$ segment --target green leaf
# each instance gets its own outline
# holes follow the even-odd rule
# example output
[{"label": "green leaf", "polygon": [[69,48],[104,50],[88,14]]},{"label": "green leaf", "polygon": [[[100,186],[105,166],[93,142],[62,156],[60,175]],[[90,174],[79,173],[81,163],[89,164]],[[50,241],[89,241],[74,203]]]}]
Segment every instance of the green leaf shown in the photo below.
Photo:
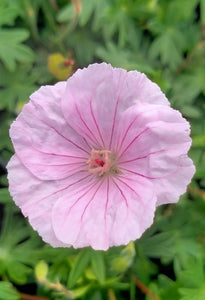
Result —
[{"label": "green leaf", "polygon": [[75,15],[75,8],[73,4],[69,3],[69,4],[63,7],[60,11],[57,16],[57,21],[60,23],[66,23],[74,19]]},{"label": "green leaf", "polygon": [[172,32],[167,31],[161,35],[156,38],[155,39],[151,45],[149,52],[150,57],[153,59],[161,58],[162,64],[170,66],[171,69],[176,69],[177,65],[178,66],[182,59],[181,51],[179,50],[179,46],[174,40],[172,36],[171,37]]},{"label": "green leaf", "polygon": [[20,294],[15,290],[10,282],[6,282],[2,281],[1,283],[0,281],[0,299],[5,300],[16,300],[20,299]]},{"label": "green leaf", "polygon": [[80,298],[82,297],[87,293],[91,286],[91,284],[87,284],[87,285],[79,287],[79,288],[72,290],[72,295],[73,293],[74,298]]},{"label": "green leaf", "polygon": [[91,254],[91,262],[93,271],[96,277],[101,284],[104,282],[105,278],[105,265],[104,261],[103,252],[99,251],[92,251]]},{"label": "green leaf", "polygon": [[189,256],[184,263],[184,270],[183,270],[179,273],[178,277],[180,281],[183,285],[184,287],[195,288],[199,288],[204,285],[205,276],[204,271],[204,267],[203,260],[201,257],[197,258],[192,257],[194,256]]},{"label": "green leaf", "polygon": [[192,143],[192,147],[196,148],[200,148],[205,149],[205,134],[201,134],[203,135],[198,135],[193,137]]},{"label": "green leaf", "polygon": [[183,296],[178,300],[204,300],[205,298],[205,285],[204,285],[199,289],[184,288],[180,288],[179,291],[179,293]]},{"label": "green leaf", "polygon": [[25,283],[27,279],[29,274],[32,272],[32,268],[35,264],[38,259],[36,246],[39,245],[39,240],[36,235],[32,236],[30,227],[26,226],[25,221],[13,215],[13,211],[14,210],[10,209],[16,206],[10,207],[10,205],[5,207],[4,214],[3,225],[0,237],[0,266],[2,263],[4,267],[2,270],[6,276],[16,283],[21,284]]},{"label": "green leaf", "polygon": [[[1,8],[0,6],[0,25],[6,24],[8,25],[12,25],[14,21],[18,14],[18,10],[15,6],[7,7],[2,6]],[[1,6],[1,2],[0,4]]]},{"label": "green leaf", "polygon": [[3,74],[1,80],[1,85],[0,96],[1,100],[0,105],[0,109],[5,109],[5,108],[10,111],[13,112],[17,111],[18,105],[24,103],[28,102],[29,97],[31,93],[35,91],[38,88],[35,84],[35,82],[37,74],[33,75],[32,72],[32,66],[30,65],[25,65],[27,66],[22,66],[18,68],[18,71],[12,73],[8,71],[4,68],[2,68],[1,73]]},{"label": "green leaf", "polygon": [[26,40],[29,36],[29,32],[27,30],[23,29],[0,29],[0,41],[1,39],[0,48],[0,57],[3,62],[8,69],[8,70],[13,71],[15,70],[17,61],[19,62],[26,63],[33,62],[34,58],[34,54],[32,50],[27,46],[22,44],[22,42]]},{"label": "green leaf", "polygon": [[80,16],[79,22],[80,26],[85,26],[89,20],[93,12],[96,8],[96,7],[98,4],[96,0],[89,0],[91,1],[82,0],[82,10]]},{"label": "green leaf", "polygon": [[69,273],[68,284],[69,288],[71,288],[75,285],[77,281],[83,273],[89,262],[90,258],[90,250],[88,249],[83,249],[85,250],[81,250],[81,251],[78,255],[76,260],[73,266],[72,267],[70,274]]},{"label": "green leaf", "polygon": [[29,267],[25,265],[20,262],[16,261],[16,259],[11,259],[9,262],[9,260],[6,262],[7,272],[10,279],[14,282],[18,284],[22,284],[26,283],[28,275],[30,274],[32,270],[31,267]]},{"label": "green leaf", "polygon": [[174,232],[169,231],[171,232],[166,232],[160,233],[150,237],[146,238],[146,234],[139,242],[139,244],[143,247],[143,251],[144,255],[154,258],[159,258],[164,256],[167,257],[172,256],[173,249],[173,245],[177,244],[176,243],[177,236],[176,232],[172,231]]},{"label": "green leaf", "polygon": [[203,0],[201,0],[200,3],[200,13],[201,23],[204,27],[205,23],[205,1]]},{"label": "green leaf", "polygon": [[106,48],[102,46],[97,47],[96,52],[97,56],[106,61],[110,63],[115,67],[121,67],[126,69],[127,70],[132,70],[136,69],[139,71],[147,73],[151,73],[153,71],[151,67],[139,57],[137,59],[135,54],[132,58],[132,53],[126,49],[121,49],[111,42],[107,43],[107,48]]},{"label": "green leaf", "polygon": [[181,107],[181,111],[183,115],[189,118],[195,118],[197,119],[201,117],[202,116],[202,112],[201,111],[198,107],[194,107],[193,105],[186,105],[185,107],[185,105]]},{"label": "green leaf", "polygon": [[0,203],[4,204],[11,203],[12,203],[11,201],[11,197],[9,193],[7,188],[1,188],[0,191]]}]

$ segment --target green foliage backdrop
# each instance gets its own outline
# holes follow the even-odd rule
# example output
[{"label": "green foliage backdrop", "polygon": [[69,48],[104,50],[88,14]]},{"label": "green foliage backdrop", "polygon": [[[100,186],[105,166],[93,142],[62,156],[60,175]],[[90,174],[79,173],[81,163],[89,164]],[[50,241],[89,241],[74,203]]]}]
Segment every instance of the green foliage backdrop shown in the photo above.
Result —
[{"label": "green foliage backdrop", "polygon": [[[71,1],[59,0],[0,0],[0,165],[1,169],[0,184],[0,300],[9,300],[87,299],[96,300],[137,299],[142,300],[205,300],[205,294],[205,162],[205,0],[75,0]],[[165,206],[158,208],[154,224],[139,240],[124,247],[113,248],[106,252],[96,251],[89,249],[79,250],[58,248],[54,249],[43,243],[24,218],[12,201],[7,190],[6,165],[13,151],[8,132],[10,124],[21,110],[23,104],[27,102],[30,94],[41,85],[54,83],[60,79],[66,79],[76,68],[86,66],[90,63],[104,61],[128,70],[135,69],[143,72],[160,86],[170,100],[173,107],[178,108],[191,123],[193,143],[190,154],[197,168],[196,174],[186,194],[182,196],[178,204]]]}]

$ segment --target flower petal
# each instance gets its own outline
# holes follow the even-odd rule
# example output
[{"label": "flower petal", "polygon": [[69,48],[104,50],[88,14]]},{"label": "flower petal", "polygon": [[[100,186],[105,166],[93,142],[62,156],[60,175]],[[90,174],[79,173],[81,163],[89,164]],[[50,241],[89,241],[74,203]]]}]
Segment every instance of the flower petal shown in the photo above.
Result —
[{"label": "flower petal", "polygon": [[186,155],[181,155],[178,161],[178,165],[175,171],[169,175],[164,177],[164,178],[154,180],[153,183],[155,185],[157,194],[157,205],[160,205],[170,203],[176,203],[179,199],[180,196],[186,192],[187,186],[190,183],[193,176],[196,170],[191,159]]},{"label": "flower petal", "polygon": [[24,216],[29,218],[29,221],[34,229],[38,231],[41,236],[42,236],[44,241],[49,243],[55,247],[63,246],[63,243],[57,240],[52,227],[50,213],[55,197],[49,197],[47,202],[45,199],[36,205],[39,199],[46,198],[48,194],[52,194],[55,189],[55,185],[50,181],[44,182],[38,179],[34,176],[23,166],[15,154],[10,160],[7,166],[8,172],[9,187],[9,191],[14,201],[21,209]]},{"label": "flower petal", "polygon": [[180,113],[168,107],[152,106],[152,108],[148,107],[143,107],[143,111],[139,112],[139,108],[132,109],[132,112],[126,112],[123,117],[123,128],[121,125],[118,135],[118,143],[121,147],[121,152],[119,160],[120,168],[122,172],[128,172],[142,176],[152,181],[156,188],[156,194],[158,198],[158,204],[168,203],[177,201],[180,195],[184,193],[187,185],[190,181],[194,173],[194,167],[192,161],[186,156],[191,144],[189,124],[181,115]]},{"label": "flower petal", "polygon": [[[70,78],[68,79],[65,93],[62,100],[62,106],[65,117],[68,123],[81,135],[86,138],[92,148],[99,149],[111,149],[115,143],[115,137],[118,124],[120,119],[120,115],[128,108],[139,102],[140,103],[147,102],[168,104],[168,101],[157,85],[151,82],[145,75],[138,72],[126,72],[125,70],[118,68],[113,68],[109,65],[104,63],[102,64],[94,64],[85,69],[79,70]],[[150,96],[148,96],[147,88],[150,88],[151,92]],[[74,114],[78,117],[73,118]]]},{"label": "flower petal", "polygon": [[147,180],[138,176],[130,175],[129,176],[116,178],[106,177],[103,179],[92,182],[86,187],[82,186],[78,191],[69,193],[57,201],[53,208],[52,215],[53,228],[58,239],[64,243],[71,244],[76,248],[90,246],[97,250],[106,250],[111,246],[116,246],[126,244],[130,241],[140,237],[145,230],[152,224],[156,205],[156,198],[155,198],[152,184]]},{"label": "flower petal", "polygon": [[15,154],[10,160],[7,166],[8,171],[9,191],[15,202],[20,208],[25,217],[28,217],[30,223],[34,229],[38,231],[39,235],[43,238],[44,241],[50,243],[54,247],[71,246],[70,244],[66,244],[58,240],[53,230],[51,218],[51,214],[53,207],[58,199],[60,199],[68,189],[70,190],[75,189],[76,185],[81,184],[85,182],[89,182],[91,177],[87,172],[81,172],[77,173],[73,176],[68,177],[65,179],[57,181],[44,181],[40,180],[27,170],[27,169],[20,161]]},{"label": "flower petal", "polygon": [[84,168],[86,168],[86,162],[89,156],[90,150],[86,142],[68,125],[63,116],[60,105],[61,95],[65,89],[65,82],[61,82],[54,86],[48,86],[40,88],[38,91],[31,95],[31,101],[25,105],[21,113],[16,120],[11,126],[10,133],[14,146],[16,152],[21,161],[34,175],[43,180],[48,180],[64,178],[69,175],[71,171],[74,172]]}]

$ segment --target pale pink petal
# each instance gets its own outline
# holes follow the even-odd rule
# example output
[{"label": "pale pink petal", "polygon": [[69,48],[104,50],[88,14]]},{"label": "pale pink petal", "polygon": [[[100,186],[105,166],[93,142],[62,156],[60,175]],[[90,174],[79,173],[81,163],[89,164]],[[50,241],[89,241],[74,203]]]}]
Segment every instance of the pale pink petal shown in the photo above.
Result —
[{"label": "pale pink petal", "polygon": [[185,192],[187,184],[189,184],[195,169],[191,160],[187,157],[187,153],[191,145],[191,140],[189,136],[190,131],[188,122],[183,118],[180,113],[168,107],[152,106],[152,108],[148,107],[144,107],[142,112],[138,107],[134,115],[134,108],[131,112],[127,111],[123,117],[123,126],[119,126],[118,150],[122,152],[119,155],[119,163],[121,171],[139,175],[152,181],[155,187],[157,198],[157,203],[160,204],[175,202],[179,199],[179,196]]},{"label": "pale pink petal", "polygon": [[[114,68],[110,65],[104,63],[102,64],[94,64],[85,69],[79,70],[68,80],[64,96],[62,102],[62,107],[66,120],[76,131],[84,137],[93,148],[104,148],[108,149],[112,148],[115,143],[115,138],[121,114],[127,109],[137,103],[150,102],[154,104],[162,102],[166,106],[168,102],[166,98],[161,92],[158,86],[151,82],[145,75],[138,72],[126,72],[125,70],[118,68]],[[147,88],[150,88],[150,95],[148,98]],[[76,118],[72,118],[75,114]]]},{"label": "pale pink petal", "polygon": [[137,71],[129,71],[128,73],[130,86],[131,86],[133,90],[135,87],[135,92],[138,102],[139,102],[143,105],[150,104],[154,104],[165,105],[169,106],[170,104],[168,100],[157,84],[153,82],[144,74]]},{"label": "pale pink petal", "polygon": [[51,216],[52,209],[56,202],[69,190],[75,190],[76,186],[84,184],[85,185],[92,180],[91,176],[86,172],[80,172],[63,180],[57,181],[43,181],[32,175],[21,163],[15,154],[10,160],[7,166],[8,171],[9,191],[15,202],[20,208],[25,217],[28,217],[30,223],[34,229],[38,231],[39,235],[43,238],[44,241],[50,243],[54,247],[71,246],[70,244],[66,244],[57,239],[53,230]]},{"label": "pale pink petal", "polygon": [[164,177],[165,178],[157,179],[152,181],[155,186],[156,190],[157,198],[157,205],[160,205],[170,203],[176,203],[179,199],[180,196],[186,192],[187,186],[190,183],[193,176],[196,170],[191,159],[186,155],[182,155],[178,161],[178,165],[175,171],[169,175]]},{"label": "pale pink petal", "polygon": [[64,243],[71,244],[76,248],[90,246],[95,249],[107,250],[110,246],[116,246],[126,244],[130,241],[140,237],[145,230],[152,224],[156,205],[156,199],[152,184],[147,180],[133,175],[129,175],[125,177],[121,176],[115,178],[107,177],[83,187],[75,192],[69,193],[57,201],[53,209],[52,216],[53,228],[58,239]]},{"label": "pale pink petal", "polygon": [[61,109],[61,94],[64,93],[65,87],[65,82],[62,82],[54,86],[49,86],[43,87],[33,94],[31,96],[31,101],[25,105],[21,113],[13,124],[11,125],[10,134],[16,152],[21,161],[34,175],[43,180],[57,179],[64,178],[72,172],[78,171],[86,168],[86,162],[89,156],[90,150],[86,142],[68,125],[63,116]]},{"label": "pale pink petal", "polygon": [[[167,106],[153,105],[136,105],[123,113],[120,119],[118,126],[116,149],[120,161],[127,159],[132,159],[137,156],[141,157],[155,151],[164,149],[164,146],[169,145],[169,150],[172,145],[175,150],[177,144],[187,143],[188,150],[192,141],[189,136],[190,132],[190,125],[182,116],[179,112]],[[121,159],[122,155],[124,159]]]}]

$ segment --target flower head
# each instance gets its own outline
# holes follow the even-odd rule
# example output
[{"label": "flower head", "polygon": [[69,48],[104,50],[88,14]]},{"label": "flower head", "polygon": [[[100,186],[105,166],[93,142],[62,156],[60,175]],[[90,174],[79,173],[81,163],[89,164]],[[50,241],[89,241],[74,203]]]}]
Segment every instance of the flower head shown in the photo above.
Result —
[{"label": "flower head", "polygon": [[8,165],[9,190],[15,202],[21,209],[23,214],[27,216],[34,229],[38,231],[44,240],[55,247],[68,247],[72,245],[76,248],[90,246],[96,249],[107,249],[111,246],[125,244],[140,237],[145,230],[152,224],[156,207],[161,204],[177,202],[180,195],[184,193],[194,173],[195,169],[191,160],[187,155],[191,144],[189,123],[185,120],[179,112],[171,108],[168,101],[157,85],[149,80],[144,74],[136,71],[127,72],[119,68],[115,68],[105,63],[91,65],[87,68],[79,70],[65,82],[60,82],[53,86],[44,86],[31,95],[29,103],[25,105],[23,109],[11,127],[10,134],[16,153],[11,159]]}]

